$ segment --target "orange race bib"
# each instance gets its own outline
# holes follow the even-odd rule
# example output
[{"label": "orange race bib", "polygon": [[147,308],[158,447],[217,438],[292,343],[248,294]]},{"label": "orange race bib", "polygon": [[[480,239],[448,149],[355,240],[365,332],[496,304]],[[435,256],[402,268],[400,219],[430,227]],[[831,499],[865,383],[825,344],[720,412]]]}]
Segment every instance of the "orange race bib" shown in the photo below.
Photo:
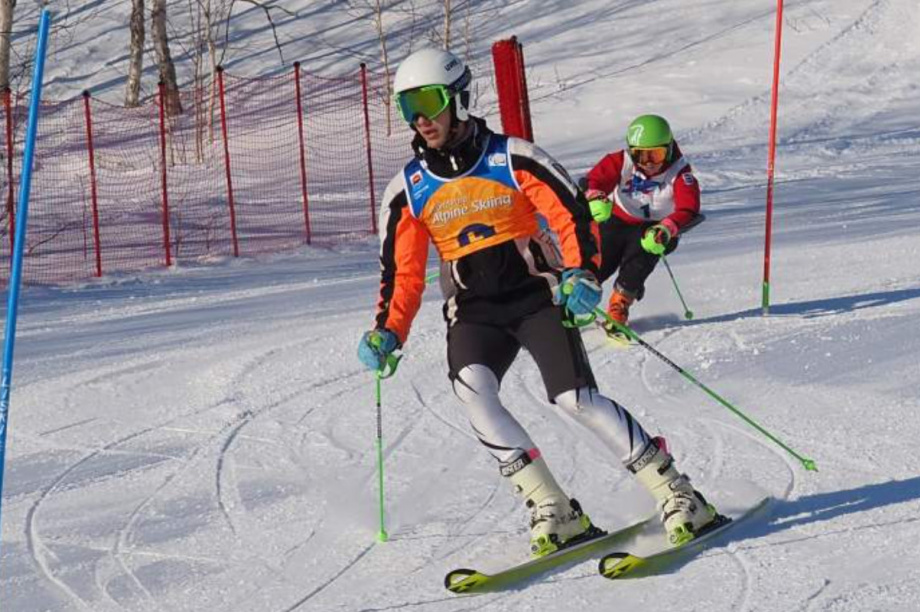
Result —
[{"label": "orange race bib", "polygon": [[535,208],[528,198],[521,193],[511,173],[506,138],[493,135],[474,168],[462,176],[452,179],[438,177],[424,168],[418,160],[414,160],[404,168],[406,188],[413,214],[424,223],[443,261],[452,261],[479,250],[521,237],[537,233],[539,229]]}]

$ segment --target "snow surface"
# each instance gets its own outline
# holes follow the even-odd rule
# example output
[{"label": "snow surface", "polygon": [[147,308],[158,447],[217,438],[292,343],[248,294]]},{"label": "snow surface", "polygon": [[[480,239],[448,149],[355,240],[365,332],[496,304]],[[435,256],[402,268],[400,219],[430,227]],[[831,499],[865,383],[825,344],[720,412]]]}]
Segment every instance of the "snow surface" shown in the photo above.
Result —
[{"label": "snow surface", "polygon": [[[918,398],[920,154],[920,18],[915,0],[847,0],[786,3],[770,315],[761,314],[766,149],[774,2],[574,2],[548,0],[495,7],[484,30],[490,40],[516,32],[526,44],[538,141],[577,174],[620,143],[624,126],[638,112],[660,111],[670,118],[703,183],[706,220],[669,260],[696,318],[688,322],[663,268],[651,277],[647,298],[634,309],[634,327],[648,342],[816,463],[821,472],[811,473],[644,349],[612,350],[594,330],[583,335],[602,389],[628,407],[651,432],[666,435],[680,466],[717,505],[765,493],[775,498],[764,517],[735,529],[717,546],[662,576],[615,584],[595,576],[593,563],[577,565],[517,591],[468,597],[450,595],[441,584],[447,570],[470,565],[489,571],[526,558],[526,515],[472,434],[446,379],[444,331],[437,291],[428,292],[397,375],[382,385],[389,543],[377,543],[374,382],[354,356],[359,336],[371,323],[378,277],[375,242],[255,260],[221,261],[61,288],[29,288],[22,294],[3,497],[0,603],[4,612],[63,611],[520,611],[634,609],[730,611],[915,611],[920,609],[920,402]],[[547,406],[534,362],[522,355],[503,382],[503,398],[537,441],[563,485],[603,527],[615,528],[652,511],[653,502],[591,436]]]}]

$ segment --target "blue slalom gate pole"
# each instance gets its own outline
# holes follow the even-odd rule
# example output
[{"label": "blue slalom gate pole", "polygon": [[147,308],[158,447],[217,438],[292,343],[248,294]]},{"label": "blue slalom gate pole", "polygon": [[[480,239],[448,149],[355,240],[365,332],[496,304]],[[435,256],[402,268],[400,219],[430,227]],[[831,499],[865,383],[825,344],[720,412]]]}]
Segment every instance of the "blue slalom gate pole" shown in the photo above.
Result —
[{"label": "blue slalom gate pole", "polygon": [[11,384],[15,335],[25,242],[32,171],[47,42],[50,27],[51,15],[47,9],[42,9],[39,26],[25,146],[23,155],[17,223],[9,284],[9,294],[5,329],[2,374],[0,381],[0,517],[2,517],[2,497]]}]

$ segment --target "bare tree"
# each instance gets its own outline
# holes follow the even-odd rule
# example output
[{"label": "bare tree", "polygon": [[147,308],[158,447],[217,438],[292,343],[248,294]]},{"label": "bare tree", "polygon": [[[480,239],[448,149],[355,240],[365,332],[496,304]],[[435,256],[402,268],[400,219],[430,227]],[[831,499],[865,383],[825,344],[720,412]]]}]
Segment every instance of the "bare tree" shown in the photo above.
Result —
[{"label": "bare tree", "polygon": [[443,42],[445,51],[450,49],[451,35],[451,0],[444,0],[444,27]]},{"label": "bare tree", "polygon": [[383,65],[385,82],[384,95],[384,103],[386,110],[386,133],[389,137],[392,133],[391,108],[392,93],[391,84],[391,77],[386,39],[386,34],[384,29],[383,12],[383,8],[381,0],[375,0],[374,11],[374,22],[381,50],[381,60]]},{"label": "bare tree", "polygon": [[10,66],[11,44],[11,30],[12,26],[14,9],[16,5],[16,0],[0,0],[0,90],[10,86]]},{"label": "bare tree", "polygon": [[466,64],[470,62],[472,55],[472,33],[471,31],[472,21],[471,0],[466,0],[464,22],[464,32],[465,56]]},{"label": "bare tree", "polygon": [[170,53],[166,25],[166,0],[152,0],[151,24],[152,28],[153,43],[158,65],[160,82],[164,84],[166,92],[166,111],[171,115],[181,114],[182,110],[177,81],[175,66]]},{"label": "bare tree", "polygon": [[[193,93],[196,157],[196,161],[201,162],[204,158],[205,113],[203,104],[205,85],[203,65],[206,48],[206,41],[210,32],[210,0],[189,0],[189,16],[193,25],[191,30],[192,48],[189,54],[193,65]],[[213,92],[213,76],[210,90]]]},{"label": "bare tree", "polygon": [[217,45],[216,41],[219,37],[219,29],[223,13],[231,11],[231,7],[226,4],[224,0],[218,0],[216,8],[212,7],[212,0],[204,0],[204,21],[206,25],[206,34],[205,41],[207,48],[209,63],[210,86],[207,119],[209,142],[214,142],[214,117],[217,93],[216,88],[216,72],[220,61],[217,56]]},{"label": "bare tree", "polygon": [[129,56],[129,67],[125,98],[125,105],[129,107],[138,106],[139,100],[141,77],[143,66],[143,56],[145,37],[145,23],[144,0],[132,0],[132,9],[130,21],[130,28],[131,38]]},{"label": "bare tree", "polygon": [[210,79],[212,84],[212,91],[218,64],[216,39],[222,12],[230,10],[225,6],[223,2],[218,2],[217,8],[213,10],[211,0],[199,0],[199,4],[202,8],[205,31],[205,44],[207,49],[209,64]]},{"label": "bare tree", "polygon": [[[227,5],[221,0],[217,0],[215,9],[212,5],[212,0],[188,0],[188,19],[191,27],[188,33],[188,40],[185,44],[181,37],[173,40],[178,41],[184,55],[189,58],[193,68],[192,83],[196,153],[196,158],[199,162],[203,160],[206,152],[205,137],[207,132],[209,143],[214,141],[214,116],[216,93],[217,52],[215,31],[219,28],[223,13],[227,10]],[[208,100],[207,109],[205,103],[206,95]]]},{"label": "bare tree", "polygon": [[229,7],[226,14],[225,45],[224,52],[229,47],[230,29],[230,21],[233,15],[234,6],[237,1],[246,2],[263,11],[271,29],[276,49],[279,55],[281,65],[285,64],[281,42],[278,37],[275,21],[272,16],[272,11],[278,11],[292,18],[296,18],[297,14],[282,7],[274,6],[267,2],[263,2],[259,0],[229,0]]},{"label": "bare tree", "polygon": [[[390,64],[385,23],[385,0],[350,0],[346,3],[349,12],[357,19],[363,21],[369,17],[378,39],[380,50],[380,61],[384,74],[384,86],[380,96],[385,107],[386,121],[386,133],[389,137],[392,133],[392,76]],[[410,6],[414,12],[414,6],[411,1]]]}]

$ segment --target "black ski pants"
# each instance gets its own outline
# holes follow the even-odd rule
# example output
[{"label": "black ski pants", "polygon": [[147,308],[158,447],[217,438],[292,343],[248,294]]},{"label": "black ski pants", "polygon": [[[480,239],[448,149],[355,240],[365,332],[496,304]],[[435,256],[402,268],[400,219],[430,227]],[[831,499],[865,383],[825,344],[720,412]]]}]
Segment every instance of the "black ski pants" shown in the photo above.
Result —
[{"label": "black ski pants", "polygon": [[588,387],[596,390],[596,385],[579,330],[562,326],[563,312],[561,307],[549,305],[533,313],[520,318],[512,324],[498,326],[486,324],[459,321],[449,328],[447,336],[448,361],[450,378],[453,382],[461,370],[471,364],[486,365],[500,382],[523,346],[528,351],[538,366],[550,403],[562,392]]},{"label": "black ski pants", "polygon": [[[599,224],[601,241],[601,266],[598,280],[602,283],[619,271],[615,282],[616,286],[640,299],[644,293],[645,282],[657,265],[661,257],[646,252],[641,246],[640,242],[644,232],[657,222],[652,221],[639,225],[631,225],[616,217],[613,217],[606,222]],[[671,253],[677,248],[679,239],[675,238],[670,243],[665,251],[666,255]]]}]

